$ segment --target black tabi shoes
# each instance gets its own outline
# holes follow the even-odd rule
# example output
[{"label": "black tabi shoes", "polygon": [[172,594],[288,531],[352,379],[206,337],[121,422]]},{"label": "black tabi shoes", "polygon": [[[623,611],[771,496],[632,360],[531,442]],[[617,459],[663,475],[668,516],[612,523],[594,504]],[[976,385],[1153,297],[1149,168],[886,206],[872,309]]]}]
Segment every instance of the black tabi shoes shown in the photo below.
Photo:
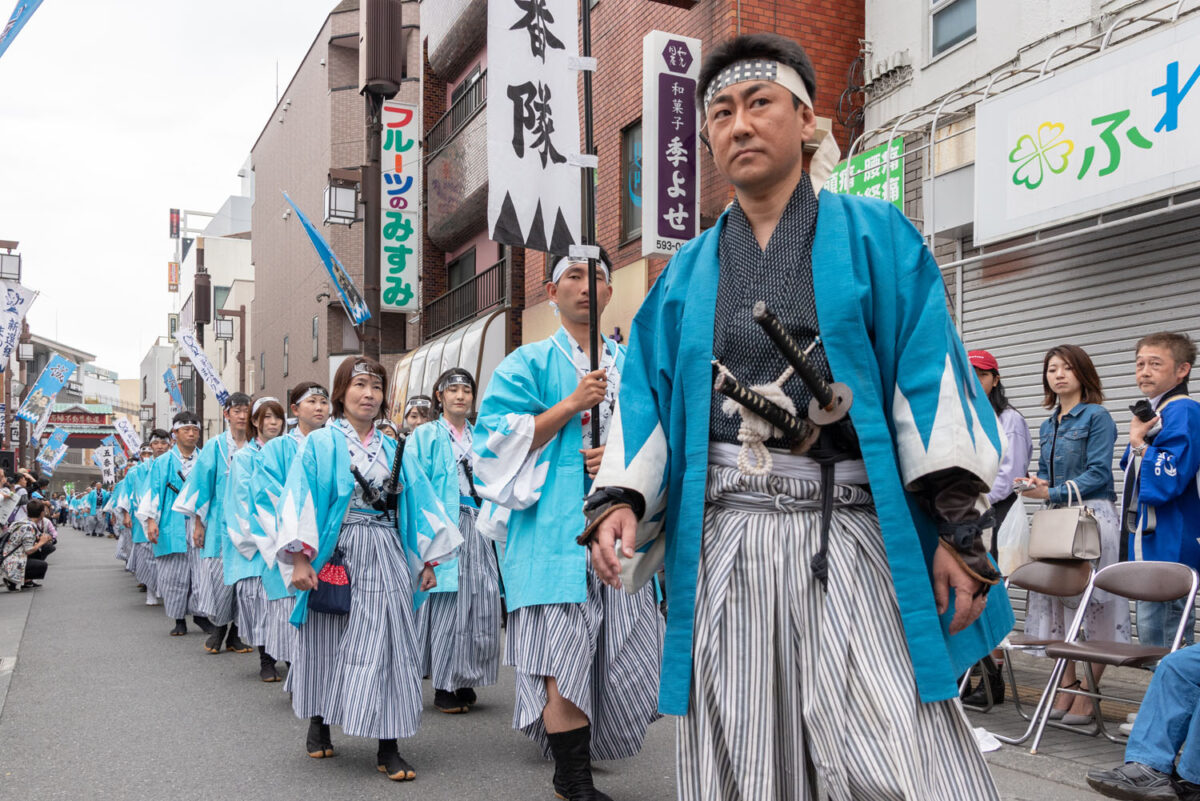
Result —
[{"label": "black tabi shoes", "polygon": [[457,689],[454,693],[457,700],[468,707],[474,706],[477,702],[477,696],[473,688],[468,687]]},{"label": "black tabi shoes", "polygon": [[214,654],[220,653],[221,647],[227,632],[227,626],[219,626],[212,629],[204,645],[204,649],[207,653]]},{"label": "black tabi shoes", "polygon": [[446,690],[436,689],[434,703],[436,709],[441,712],[448,714],[458,714],[467,712],[470,707],[454,693]]},{"label": "black tabi shoes", "polygon": [[334,756],[334,750],[331,740],[330,729],[321,716],[312,716],[306,738],[306,751],[309,757],[318,759]]},{"label": "black tabi shoes", "polygon": [[610,797],[595,788],[591,774],[590,751],[590,725],[566,732],[546,734],[555,764],[555,772],[553,781],[556,797],[564,801],[613,801]]},{"label": "black tabi shoes", "polygon": [[266,652],[265,647],[259,645],[260,663],[260,679],[264,682],[279,682],[281,679],[277,671],[275,658]]},{"label": "black tabi shoes", "polygon": [[392,740],[379,740],[379,747],[377,753],[377,770],[386,774],[392,781],[410,781],[416,778],[416,771],[399,755],[396,740]]},{"label": "black tabi shoes", "polygon": [[169,633],[170,636],[185,636],[188,632],[185,619],[176,619],[176,623],[174,628]]},{"label": "black tabi shoes", "polygon": [[237,629],[236,624],[230,624],[229,634],[225,644],[228,651],[239,653],[250,653],[255,649],[241,640]]}]

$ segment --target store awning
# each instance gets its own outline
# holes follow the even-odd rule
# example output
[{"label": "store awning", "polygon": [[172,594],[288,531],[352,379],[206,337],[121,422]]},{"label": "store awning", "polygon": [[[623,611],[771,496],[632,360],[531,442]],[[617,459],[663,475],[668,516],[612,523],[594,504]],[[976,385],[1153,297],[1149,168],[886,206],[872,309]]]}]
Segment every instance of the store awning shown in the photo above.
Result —
[{"label": "store awning", "polygon": [[410,395],[431,394],[434,383],[440,374],[451,367],[463,367],[476,377],[481,396],[493,372],[507,354],[507,312],[501,309],[426,343],[402,358],[393,372],[391,407],[394,417],[399,420],[403,412],[404,404]]}]

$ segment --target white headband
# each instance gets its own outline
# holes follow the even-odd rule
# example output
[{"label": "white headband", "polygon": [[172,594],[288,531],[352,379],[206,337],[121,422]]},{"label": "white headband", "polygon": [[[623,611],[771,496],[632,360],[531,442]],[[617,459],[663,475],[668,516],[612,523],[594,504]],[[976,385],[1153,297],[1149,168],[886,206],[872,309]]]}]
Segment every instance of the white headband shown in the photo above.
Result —
[{"label": "white headband", "polygon": [[437,387],[437,391],[441,392],[450,386],[455,385],[462,385],[470,387],[472,382],[469,377],[461,373],[454,373],[449,376]]},{"label": "white headband", "polygon": [[[574,259],[567,257],[558,260],[552,273],[551,282],[557,284],[570,267],[576,265],[587,266],[587,261]],[[603,261],[597,259],[597,267],[598,273],[602,273],[606,283],[610,282],[610,274],[608,269]]]},{"label": "white headband", "polygon": [[171,430],[173,432],[185,427],[193,427],[199,430],[200,428],[200,423],[188,421],[187,422],[181,421],[173,424]]},{"label": "white headband", "polygon": [[427,398],[413,398],[408,400],[405,407],[406,411],[412,408],[430,408],[432,404]]},{"label": "white headband", "polygon": [[279,403],[277,398],[268,396],[260,398],[254,402],[251,411],[251,416],[256,415],[263,404],[270,402]]},{"label": "white headband", "polygon": [[300,398],[293,402],[293,405],[298,405],[311,396],[319,396],[328,399],[328,394],[324,387],[318,386],[313,386],[306,390],[300,397]]},{"label": "white headband", "polygon": [[356,363],[353,368],[351,376],[352,377],[359,375],[371,375],[380,378],[379,374],[374,371],[369,363],[362,361]]},{"label": "white headband", "polygon": [[[808,108],[816,109],[804,82],[794,68],[780,62],[767,59],[752,59],[734,63],[722,70],[710,83],[705,91],[704,112],[707,119],[708,109],[715,95],[722,90],[735,84],[752,81],[764,81],[777,83],[786,89]],[[830,131],[816,134],[820,139],[817,150],[813,154],[809,167],[810,178],[815,192],[818,194],[840,159],[840,151]]]}]

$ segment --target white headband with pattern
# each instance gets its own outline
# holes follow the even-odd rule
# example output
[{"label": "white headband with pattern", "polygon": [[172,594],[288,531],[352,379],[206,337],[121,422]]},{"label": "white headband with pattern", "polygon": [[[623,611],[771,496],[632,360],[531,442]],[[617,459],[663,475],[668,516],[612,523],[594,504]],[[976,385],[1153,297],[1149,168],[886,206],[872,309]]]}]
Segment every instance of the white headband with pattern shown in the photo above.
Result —
[{"label": "white headband with pattern", "polygon": [[293,402],[293,405],[298,405],[308,398],[314,396],[319,396],[328,399],[328,393],[323,386],[312,386],[305,391],[297,400]]},{"label": "white headband with pattern", "polygon": [[470,378],[466,375],[462,373],[453,373],[443,380],[436,389],[441,392],[450,386],[455,385],[462,385],[470,387],[472,383]]},{"label": "white headband with pattern", "polygon": [[[587,260],[572,259],[568,257],[564,257],[557,262],[552,273],[551,282],[557,284],[570,267],[577,265],[587,266]],[[608,268],[603,261],[597,260],[597,266],[598,274],[602,274],[603,278],[606,283],[611,281]]]},{"label": "white headband with pattern", "polygon": [[432,403],[428,399],[422,397],[410,398],[405,405],[406,410],[413,408],[431,408]]},{"label": "white headband with pattern", "polygon": [[253,404],[251,411],[251,415],[252,417],[257,414],[260,409],[265,403],[272,402],[279,404],[279,399],[268,396],[257,399]]},{"label": "white headband with pattern", "polygon": [[179,422],[175,422],[172,426],[172,432],[173,432],[185,427],[192,427],[200,430],[200,423],[192,421],[181,421]]},{"label": "white headband with pattern", "polygon": [[[716,94],[727,87],[740,83],[754,81],[764,81],[777,83],[786,89],[808,108],[816,110],[805,83],[795,69],[783,63],[767,59],[750,59],[731,64],[719,73],[706,88],[704,100],[704,112],[707,117],[709,107]],[[815,194],[819,192],[840,160],[840,150],[830,131],[816,133],[820,141],[810,161],[809,171]]]}]

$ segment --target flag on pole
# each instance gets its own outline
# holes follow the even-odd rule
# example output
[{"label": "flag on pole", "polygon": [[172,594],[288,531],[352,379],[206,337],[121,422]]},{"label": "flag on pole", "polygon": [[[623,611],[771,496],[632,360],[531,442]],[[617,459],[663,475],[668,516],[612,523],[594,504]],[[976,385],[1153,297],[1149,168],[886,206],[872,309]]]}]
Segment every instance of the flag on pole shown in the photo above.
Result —
[{"label": "flag on pole", "polygon": [[41,4],[43,0],[18,0],[13,12],[0,35],[0,56],[2,56],[16,36]]},{"label": "flag on pole", "polygon": [[296,213],[304,229],[325,266],[334,284],[346,312],[353,325],[358,326],[370,318],[370,313],[365,301],[336,255],[317,229],[285,192],[283,192],[285,199]]}]

